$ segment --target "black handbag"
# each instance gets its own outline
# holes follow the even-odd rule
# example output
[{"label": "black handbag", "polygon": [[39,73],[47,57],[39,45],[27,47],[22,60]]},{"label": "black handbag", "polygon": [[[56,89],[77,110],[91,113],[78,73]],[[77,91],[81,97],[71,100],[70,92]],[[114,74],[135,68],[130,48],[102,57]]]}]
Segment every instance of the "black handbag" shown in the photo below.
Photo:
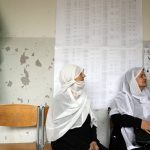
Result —
[{"label": "black handbag", "polygon": [[150,134],[149,134],[145,131],[141,129],[135,129],[135,136],[136,142],[140,145],[144,145],[147,144],[145,145],[150,145]]}]

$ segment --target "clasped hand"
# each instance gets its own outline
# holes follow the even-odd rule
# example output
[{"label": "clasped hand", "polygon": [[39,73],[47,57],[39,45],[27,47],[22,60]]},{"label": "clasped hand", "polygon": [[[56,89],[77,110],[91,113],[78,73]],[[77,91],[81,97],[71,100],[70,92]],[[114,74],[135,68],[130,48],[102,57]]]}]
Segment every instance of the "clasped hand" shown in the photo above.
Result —
[{"label": "clasped hand", "polygon": [[99,148],[96,142],[94,141],[93,140],[90,144],[90,146],[89,150],[99,150]]},{"label": "clasped hand", "polygon": [[150,134],[150,121],[148,121],[142,120],[141,127],[141,129],[145,130],[146,132]]}]

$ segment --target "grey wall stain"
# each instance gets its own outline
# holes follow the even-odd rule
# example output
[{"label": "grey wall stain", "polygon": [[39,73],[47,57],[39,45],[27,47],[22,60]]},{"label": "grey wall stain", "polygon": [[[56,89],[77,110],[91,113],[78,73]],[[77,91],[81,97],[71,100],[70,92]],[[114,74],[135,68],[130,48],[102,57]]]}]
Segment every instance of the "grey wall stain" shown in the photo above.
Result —
[{"label": "grey wall stain", "polygon": [[49,98],[49,95],[45,95],[45,98]]},{"label": "grey wall stain", "polygon": [[29,74],[25,68],[24,71],[25,77],[21,77],[21,81],[24,86],[29,85],[30,80],[29,79]]},{"label": "grey wall stain", "polygon": [[54,59],[53,57],[51,64],[48,68],[48,70],[51,70],[53,67],[54,63]]},{"label": "grey wall stain", "polygon": [[25,48],[25,50],[30,50],[27,48]]},{"label": "grey wall stain", "polygon": [[53,88],[50,88],[51,93],[53,90]]},{"label": "grey wall stain", "polygon": [[2,72],[2,69],[0,67],[0,72]]},{"label": "grey wall stain", "polygon": [[35,65],[39,67],[43,66],[42,65],[40,61],[38,60],[40,59],[36,60]]},{"label": "grey wall stain", "polygon": [[23,99],[21,98],[17,98],[17,100],[21,102],[22,103],[23,103]]},{"label": "grey wall stain", "polygon": [[9,46],[5,48],[7,50],[5,51],[10,51],[10,47]]},{"label": "grey wall stain", "polygon": [[35,45],[37,45],[37,42],[35,42]]},{"label": "grey wall stain", "polygon": [[7,136],[5,136],[5,142],[7,140]]},{"label": "grey wall stain", "polygon": [[35,54],[33,52],[31,56],[34,56]]},{"label": "grey wall stain", "polygon": [[27,131],[26,134],[29,134],[29,131]]},{"label": "grey wall stain", "polygon": [[48,70],[50,70],[54,67],[50,66],[49,65]]},{"label": "grey wall stain", "polygon": [[18,52],[18,48],[16,48],[15,51]]},{"label": "grey wall stain", "polygon": [[7,82],[7,86],[10,87],[12,86],[13,82],[9,80],[9,82]]},{"label": "grey wall stain", "polygon": [[27,62],[25,61],[30,58],[27,56],[25,56],[25,52],[21,55],[20,60],[21,65]]}]

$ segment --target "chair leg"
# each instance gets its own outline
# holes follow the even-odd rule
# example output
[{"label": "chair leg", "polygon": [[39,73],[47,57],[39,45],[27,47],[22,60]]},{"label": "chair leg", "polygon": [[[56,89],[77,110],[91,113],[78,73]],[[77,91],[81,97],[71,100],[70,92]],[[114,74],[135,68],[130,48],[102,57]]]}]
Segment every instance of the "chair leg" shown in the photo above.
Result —
[{"label": "chair leg", "polygon": [[41,126],[41,131],[42,129],[41,138],[42,138],[41,141],[40,147],[41,149],[39,150],[44,150],[44,143],[45,145],[44,139],[45,141],[44,136],[45,136],[44,133],[44,114],[45,108],[46,107],[42,106],[41,114],[42,112],[41,116],[42,115],[41,119],[42,117],[41,121],[42,119]]}]

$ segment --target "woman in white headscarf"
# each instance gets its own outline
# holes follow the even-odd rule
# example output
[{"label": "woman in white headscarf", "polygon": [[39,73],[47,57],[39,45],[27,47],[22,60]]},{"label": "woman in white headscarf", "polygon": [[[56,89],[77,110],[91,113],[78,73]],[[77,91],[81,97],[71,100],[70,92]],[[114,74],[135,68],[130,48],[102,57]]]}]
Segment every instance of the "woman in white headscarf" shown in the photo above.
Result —
[{"label": "woman in white headscarf", "polygon": [[144,150],[144,148],[140,146],[136,143],[135,138],[134,129],[139,128],[144,130],[148,133],[150,134],[150,93],[147,87],[147,81],[146,76],[144,72],[144,69],[139,67],[135,67],[137,68],[133,68],[126,73],[123,80],[121,88],[121,90],[115,98],[111,106],[110,114],[112,123],[113,123],[113,129],[110,142],[110,149],[108,150],[131,150],[135,149]]},{"label": "woman in white headscarf", "polygon": [[97,139],[96,134],[96,119],[91,109],[89,100],[88,100],[87,96],[84,91],[84,84],[85,86],[84,80],[85,76],[84,71],[81,67],[74,65],[70,65],[65,66],[61,71],[60,73],[60,77],[61,89],[56,95],[53,100],[52,105],[48,114],[46,127],[47,131],[47,135],[48,141],[51,141],[52,149],[55,150],[104,150],[105,148],[101,145]]}]

